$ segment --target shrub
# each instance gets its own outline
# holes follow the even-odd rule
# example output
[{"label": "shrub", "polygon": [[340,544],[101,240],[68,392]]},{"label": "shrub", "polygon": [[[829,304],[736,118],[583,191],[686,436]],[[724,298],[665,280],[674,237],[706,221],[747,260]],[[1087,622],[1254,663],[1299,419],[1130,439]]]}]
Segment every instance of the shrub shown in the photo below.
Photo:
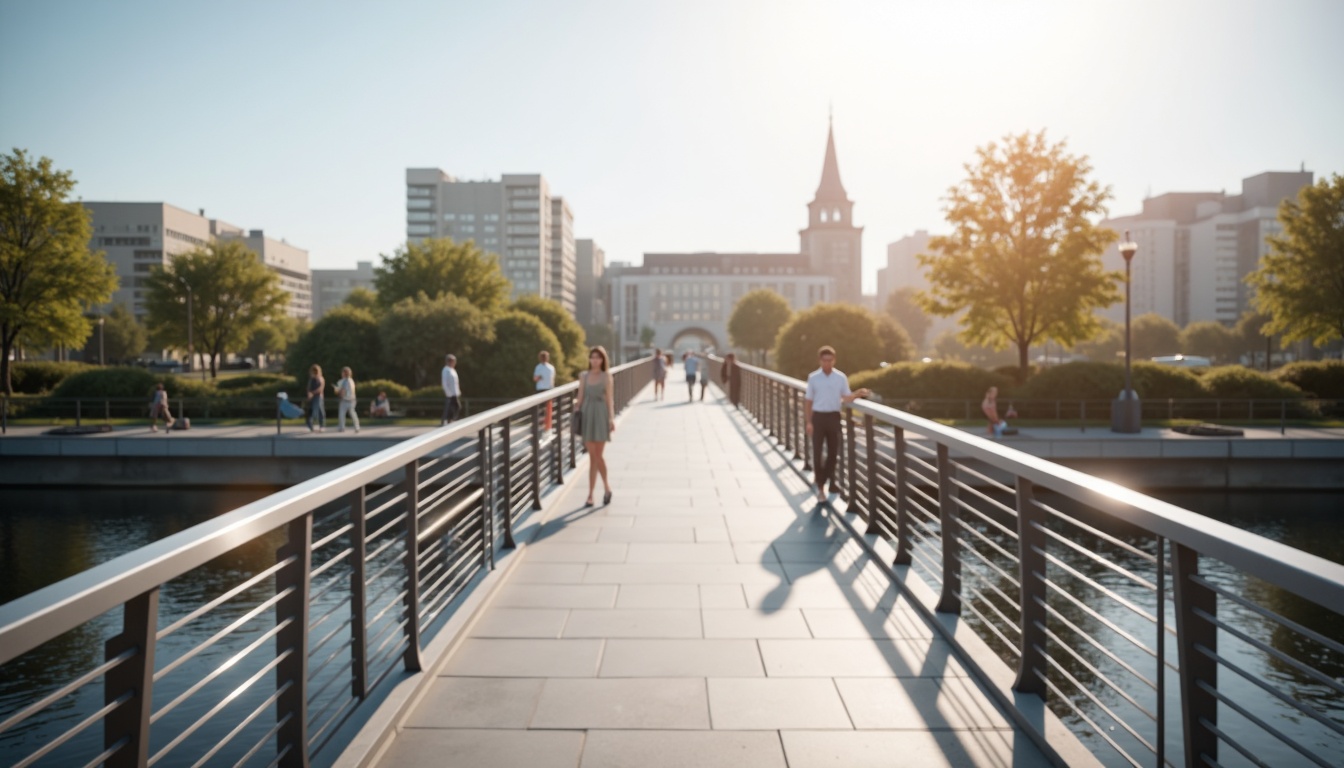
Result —
[{"label": "shrub", "polygon": [[[443,399],[444,395],[441,385],[434,385],[410,390],[407,396],[412,399]],[[388,396],[391,397],[390,391]]]},{"label": "shrub", "polygon": [[1029,364],[1025,372],[1026,378],[1022,378],[1023,371],[1018,365],[997,366],[993,368],[993,372],[1004,377],[1012,383],[1016,385],[1024,384],[1028,380],[1039,372],[1040,367],[1034,364]]},{"label": "shrub", "polygon": [[32,361],[34,362],[19,362],[11,364],[11,381],[15,394],[39,394],[49,391],[70,375],[95,368],[87,363],[79,362]]},{"label": "shrub", "polygon": [[1303,395],[1303,391],[1293,384],[1279,381],[1264,373],[1240,366],[1233,365],[1213,368],[1203,375],[1201,382],[1206,392],[1206,396],[1218,398],[1239,399],[1300,399]]},{"label": "shrub", "polygon": [[163,383],[170,397],[203,397],[216,394],[212,382],[203,382],[198,379],[168,375],[156,375],[144,369],[133,367],[92,368],[68,377],[49,394],[54,398],[149,398],[157,383]]},{"label": "shrub", "polygon": [[[473,359],[494,340],[491,317],[463,298],[449,294],[431,300],[423,296],[398,302],[389,309],[380,321],[378,337],[390,375],[378,374],[352,366],[357,382],[361,376],[390,377],[411,387],[426,386],[437,381],[447,353],[453,353],[464,364]],[[552,348],[558,348],[558,342],[551,335]],[[536,354],[539,348],[532,350],[533,365]]]},{"label": "shrub", "polygon": [[899,407],[906,401],[920,399],[981,399],[989,387],[996,386],[1002,390],[1010,386],[1010,379],[1000,374],[964,363],[952,362],[936,362],[930,363],[902,362],[879,370],[862,372],[854,375],[850,382],[853,389],[868,387],[881,396],[888,406]]},{"label": "shrub", "polygon": [[544,323],[532,314],[519,311],[510,311],[496,317],[493,324],[493,340],[479,346],[476,353],[459,360],[458,368],[464,396],[471,398],[517,398],[536,392],[532,376],[537,360],[537,351],[543,349],[559,349],[559,341]]},{"label": "shrub", "polygon": [[[385,391],[390,399],[402,399],[412,396],[412,392],[408,387],[388,379],[375,379],[364,381],[356,380],[356,390],[357,396],[361,403],[370,402],[375,398],[380,390]],[[443,396],[441,387],[434,387],[433,391],[439,396]],[[423,388],[427,390],[432,388]]]},{"label": "shrub", "polygon": [[552,299],[545,299],[529,293],[513,302],[512,308],[536,316],[551,330],[559,342],[561,348],[551,350],[551,361],[557,370],[556,385],[573,379],[573,375],[587,367],[587,352],[584,329],[560,303]]},{"label": "shrub", "polygon": [[1190,369],[1176,367],[1148,362],[1137,362],[1132,365],[1134,387],[1141,400],[1148,399],[1197,399],[1206,397],[1206,392],[1201,383],[1200,376]]},{"label": "shrub", "polygon": [[342,366],[351,366],[356,377],[383,375],[382,344],[379,333],[379,323],[369,311],[350,307],[337,307],[323,317],[287,351],[284,371],[296,380],[301,391],[306,388],[309,368],[314,364],[321,365],[325,379],[336,381]]},{"label": "shrub", "polygon": [[1325,399],[1344,399],[1344,361],[1330,360],[1328,361],[1303,361],[1291,363],[1276,370],[1271,375],[1275,380],[1296,386],[1308,395]]},{"label": "shrub", "polygon": [[904,339],[884,338],[874,315],[861,307],[844,304],[818,304],[793,316],[780,331],[776,340],[774,357],[778,370],[785,375],[802,379],[818,367],[817,352],[822,345],[830,345],[837,353],[836,367],[842,371],[853,372],[876,370],[881,362],[895,363],[901,361],[887,358],[888,354],[900,354],[901,350],[888,347],[904,344],[906,351],[913,346],[903,333]]},{"label": "shrub", "polygon": [[[1104,362],[1072,362],[1042,370],[1014,392],[1015,396],[1026,399],[1054,400],[1059,399],[1084,400],[1113,400],[1123,388],[1124,379],[1123,366],[1114,363]],[[1144,393],[1135,386],[1142,398]]]},{"label": "shrub", "polygon": [[215,383],[216,389],[223,393],[232,394],[233,390],[251,389],[263,385],[269,385],[280,389],[290,385],[294,382],[292,377],[279,374],[255,373],[217,379]]}]

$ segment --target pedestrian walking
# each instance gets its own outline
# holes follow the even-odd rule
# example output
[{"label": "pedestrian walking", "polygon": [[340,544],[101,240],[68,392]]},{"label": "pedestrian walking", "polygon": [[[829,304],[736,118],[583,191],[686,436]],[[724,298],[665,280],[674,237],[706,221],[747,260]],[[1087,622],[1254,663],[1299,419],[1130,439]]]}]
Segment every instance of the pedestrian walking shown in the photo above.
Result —
[{"label": "pedestrian walking", "polygon": [[735,353],[728,353],[724,358],[721,370],[721,383],[728,393],[730,401],[734,407],[740,408],[741,388],[741,370],[738,365]]},{"label": "pedestrian walking", "polygon": [[445,426],[456,419],[460,411],[461,386],[458,374],[455,369],[457,358],[452,354],[447,354],[445,358],[445,364],[441,372],[441,384],[445,397],[445,404],[441,424]]},{"label": "pedestrian walking", "polygon": [[808,376],[804,405],[806,433],[812,437],[813,455],[818,502],[825,504],[828,499],[826,489],[829,482],[831,494],[837,492],[835,472],[841,437],[841,411],[843,404],[871,394],[867,387],[851,392],[846,374],[834,368],[837,353],[829,344],[818,350],[819,368]]},{"label": "pedestrian walking", "polygon": [[310,431],[314,431],[314,420],[317,424],[316,432],[324,432],[325,422],[324,397],[325,383],[320,365],[315,364],[310,367],[310,377],[307,389],[306,423]]},{"label": "pedestrian walking", "polygon": [[656,401],[662,400],[665,393],[665,385],[667,373],[667,362],[661,349],[656,349],[653,360],[654,370],[653,368],[654,396]]},{"label": "pedestrian walking", "polygon": [[[994,438],[1001,438],[1008,428],[1008,422],[998,414],[997,401],[998,387],[990,386],[987,391],[981,405],[982,411],[988,421],[987,433]],[[1015,412],[1010,410],[1011,415],[1016,416]]]},{"label": "pedestrian walking", "polygon": [[698,375],[699,361],[696,355],[692,352],[688,352],[683,355],[683,366],[685,371],[688,390],[688,402],[694,402],[694,389]]},{"label": "pedestrian walking", "polygon": [[613,398],[614,386],[613,376],[609,369],[609,360],[606,350],[600,345],[589,350],[589,368],[581,376],[578,398],[576,406],[580,413],[581,435],[590,460],[589,477],[589,491],[585,506],[592,506],[597,477],[601,477],[604,489],[603,505],[611,503],[612,495],[604,454],[606,445],[612,438],[616,429]]},{"label": "pedestrian walking", "polygon": [[[554,388],[556,370],[550,362],[549,352],[544,350],[538,354],[539,363],[534,367],[533,378],[537,392],[546,391]],[[553,402],[549,400],[545,404],[544,430],[550,431],[552,427],[552,414]]]},{"label": "pedestrian walking", "polygon": [[175,422],[170,410],[169,400],[163,383],[158,383],[153,393],[150,406],[151,432],[158,432],[158,419],[162,417],[165,421],[165,431],[170,430]]},{"label": "pedestrian walking", "polygon": [[339,398],[338,413],[338,432],[344,432],[347,414],[353,419],[353,425],[356,435],[360,430],[360,423],[356,408],[356,389],[351,368],[343,367],[341,371],[342,377],[335,386]]}]

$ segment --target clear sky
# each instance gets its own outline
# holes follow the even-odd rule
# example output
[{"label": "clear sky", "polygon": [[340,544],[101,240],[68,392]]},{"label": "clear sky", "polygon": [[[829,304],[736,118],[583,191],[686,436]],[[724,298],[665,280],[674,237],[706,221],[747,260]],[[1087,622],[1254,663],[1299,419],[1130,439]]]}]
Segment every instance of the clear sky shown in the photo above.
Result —
[{"label": "clear sky", "polygon": [[540,171],[575,212],[576,236],[595,238],[612,260],[638,261],[645,251],[794,251],[821,169],[829,108],[833,107],[841,174],[864,232],[865,287],[871,291],[888,243],[918,229],[943,230],[942,198],[976,148],[1009,132],[1044,129],[1093,161],[1096,178],[1113,188],[1112,214],[1136,211],[1147,192],[1238,189],[1241,177],[1305,165],[1320,176],[1344,172],[1344,2],[1337,0],[1214,0],[1015,2],[712,0],[277,2],[0,0],[0,149],[25,148],[73,172],[85,200],[165,201],[309,248],[314,268],[348,268],[393,250],[404,238],[404,170],[435,166],[466,180]]}]

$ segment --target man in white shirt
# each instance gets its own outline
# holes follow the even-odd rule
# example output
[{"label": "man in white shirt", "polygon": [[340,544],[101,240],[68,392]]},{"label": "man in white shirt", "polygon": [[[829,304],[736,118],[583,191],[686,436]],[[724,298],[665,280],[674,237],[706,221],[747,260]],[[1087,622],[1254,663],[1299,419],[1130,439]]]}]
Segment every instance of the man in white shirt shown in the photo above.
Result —
[{"label": "man in white shirt", "polygon": [[[841,411],[843,404],[871,394],[867,387],[852,393],[845,373],[834,369],[836,354],[831,346],[822,346],[818,352],[820,368],[808,375],[805,399],[805,426],[807,434],[812,437],[813,451],[812,461],[815,472],[818,502],[827,503],[826,487],[829,481],[831,493],[837,492],[835,473],[841,433]],[[827,452],[823,461],[823,446]]]},{"label": "man in white shirt", "polygon": [[[539,361],[534,370],[534,381],[537,391],[544,391],[554,388],[555,376],[555,368],[549,361],[549,352],[544,350],[539,353]],[[552,427],[552,401],[547,400],[543,429],[549,431]]]},{"label": "man in white shirt", "polygon": [[460,408],[461,387],[458,375],[455,369],[457,360],[454,354],[447,354],[445,360],[445,364],[441,373],[441,385],[445,395],[445,406],[441,425],[446,425],[457,418]]}]

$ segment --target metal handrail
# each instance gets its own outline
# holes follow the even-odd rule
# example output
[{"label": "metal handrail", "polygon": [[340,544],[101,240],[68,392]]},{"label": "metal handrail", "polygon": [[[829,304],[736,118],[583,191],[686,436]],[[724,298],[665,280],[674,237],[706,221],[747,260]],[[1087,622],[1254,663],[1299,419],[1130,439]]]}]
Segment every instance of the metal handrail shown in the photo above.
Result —
[{"label": "metal handrail", "polygon": [[[1201,558],[1268,583],[1340,617],[1344,612],[1344,566],[962,430],[879,404],[860,400],[845,407],[837,477],[849,513],[896,550],[892,573],[898,584],[947,636],[965,646],[968,637],[935,617],[962,614],[984,652],[966,651],[985,680],[1003,679],[1003,665],[1017,680],[999,696],[1007,707],[1021,694],[1041,695],[1080,734],[1110,747],[1125,763],[1144,764],[1130,752],[1147,750],[1158,765],[1181,764],[1166,748],[1167,733],[1179,733],[1186,766],[1216,762],[1220,745],[1250,755],[1244,734],[1219,727],[1219,714],[1244,717],[1270,740],[1303,755],[1321,746],[1300,742],[1262,717],[1228,708],[1228,694],[1218,688],[1218,674],[1249,675],[1219,650],[1218,603],[1243,611],[1252,597],[1238,595],[1202,576]],[[741,363],[740,406],[808,470],[813,459],[798,406],[805,382]],[[1312,680],[1333,676],[1312,666],[1344,663],[1341,642],[1259,606],[1250,609],[1259,619],[1312,645],[1326,660],[1293,660]],[[1179,674],[1181,725],[1167,727],[1165,671]],[[1344,721],[1344,706],[1326,716],[1276,689],[1270,698],[1287,702],[1314,722]],[[1267,652],[1252,642],[1241,653],[1281,662],[1284,651]],[[1133,583],[1133,593],[1119,592],[1104,574]],[[1106,532],[1107,528],[1130,531],[1137,544]],[[1066,501],[1046,504],[1035,495],[1046,491]],[[1048,747],[1047,728],[1027,729]],[[1091,555],[1070,566],[1064,559],[1077,551]],[[1331,743],[1334,757],[1344,753],[1343,740]],[[1107,552],[1129,560],[1123,565],[1106,559]],[[1280,682],[1256,679],[1257,687],[1273,687]],[[962,478],[990,481],[978,489]],[[1114,696],[1106,702],[1089,686]],[[1074,525],[1048,527],[1053,519]],[[1131,642],[1139,656],[1126,657]],[[716,380],[722,362],[712,361]],[[1174,605],[1174,627],[1166,612]]]},{"label": "metal handrail", "polygon": [[[120,608],[125,628],[106,645],[108,658],[126,657],[102,682],[110,705],[93,714],[104,723],[106,765],[141,765],[161,758],[183,741],[175,739],[151,757],[147,751],[150,725],[224,672],[223,666],[171,697],[165,707],[151,712],[152,688],[188,660],[273,606],[272,629],[251,642],[245,654],[273,641],[277,653],[262,671],[274,669],[277,724],[261,743],[275,736],[279,764],[307,765],[310,752],[325,747],[352,710],[388,679],[399,658],[407,671],[419,671],[423,639],[481,572],[493,569],[497,549],[513,547],[513,523],[529,509],[540,509],[543,490],[563,483],[581,448],[568,421],[578,382],[532,395],[408,440],[163,539],[0,606],[0,666]],[[288,540],[263,573],[274,573],[273,595],[201,643],[180,660],[155,671],[154,648],[165,632],[158,628],[159,588],[229,552],[280,530]],[[349,640],[324,649],[331,636],[310,638],[311,631],[332,616],[336,608],[308,609],[338,581],[348,581],[351,616],[334,631],[350,630]],[[652,361],[645,359],[614,368],[616,408],[620,409],[651,379]],[[350,699],[329,701],[308,712],[311,701],[347,672]],[[424,492],[419,477],[422,458],[442,479],[446,492]],[[201,598],[201,607],[188,613],[191,620],[213,612],[224,600]],[[230,597],[250,591],[261,577],[253,576],[224,594]],[[20,717],[0,713],[7,730],[35,714],[28,707]],[[76,735],[68,730],[36,750],[45,753]],[[553,428],[543,435],[542,419],[548,403],[554,406]],[[400,471],[406,478],[380,490],[368,489]],[[257,716],[256,711],[225,738],[230,740]],[[335,655],[349,650],[350,660],[330,667]],[[210,717],[222,710],[222,702],[208,702]],[[365,501],[377,495],[380,507],[370,510]],[[241,687],[259,684],[260,672]],[[310,654],[327,654],[309,665]],[[198,753],[214,752],[208,743]]]}]

